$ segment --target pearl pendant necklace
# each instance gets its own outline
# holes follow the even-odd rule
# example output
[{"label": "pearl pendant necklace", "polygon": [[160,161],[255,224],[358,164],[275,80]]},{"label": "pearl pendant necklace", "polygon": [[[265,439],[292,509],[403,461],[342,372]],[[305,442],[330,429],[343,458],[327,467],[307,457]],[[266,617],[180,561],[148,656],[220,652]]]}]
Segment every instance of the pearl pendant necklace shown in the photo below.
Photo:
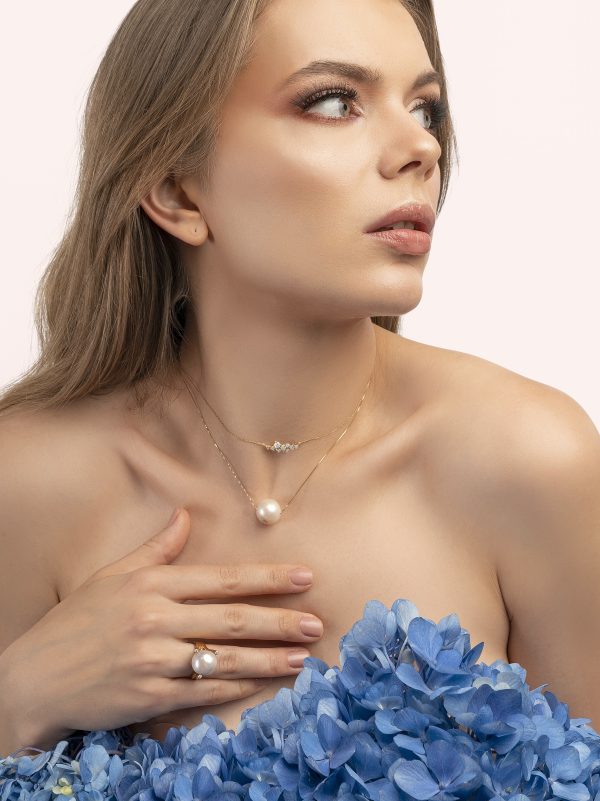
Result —
[{"label": "pearl pendant necklace", "polygon": [[265,525],[271,525],[279,521],[282,512],[280,504],[275,499],[269,498],[258,503],[255,508],[256,518]]},{"label": "pearl pendant necklace", "polygon": [[[191,391],[185,373],[182,368],[182,376],[193,402],[200,414],[203,424],[216,448],[226,463],[236,480],[254,508],[257,520],[264,525],[272,525],[278,522],[283,514],[317,468],[339,441],[346,433],[361,407],[373,376],[374,368],[358,405],[345,429],[337,438],[304,480],[287,504],[282,508],[278,501],[272,498],[266,498],[256,504],[237,474],[231,463],[216,441],[206,422],[201,409],[194,395]],[[253,443],[259,444],[271,451],[278,453],[282,453],[297,449],[301,443],[283,443],[276,441],[270,446],[264,443]],[[188,376],[189,380],[193,383],[192,379]]]}]

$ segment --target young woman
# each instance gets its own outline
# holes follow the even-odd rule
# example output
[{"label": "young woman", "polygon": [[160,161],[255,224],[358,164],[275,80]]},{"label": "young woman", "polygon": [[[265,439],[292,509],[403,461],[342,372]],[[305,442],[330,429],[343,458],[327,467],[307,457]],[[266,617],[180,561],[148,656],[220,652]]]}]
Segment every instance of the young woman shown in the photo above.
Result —
[{"label": "young woman", "polygon": [[[337,663],[339,638],[361,615],[366,600],[411,599],[423,615],[437,620],[455,611],[489,663],[498,657],[524,665],[532,688],[544,682],[578,714],[600,724],[600,639],[592,635],[600,615],[600,501],[600,436],[580,404],[564,393],[472,355],[422,344],[399,334],[399,318],[419,304],[435,219],[442,208],[456,148],[432,0],[214,0],[138,0],[117,31],[93,81],[85,116],[83,159],[73,216],[40,286],[36,317],[42,345],[40,359],[1,399],[0,519],[2,532],[0,678],[4,753],[26,743],[45,748],[72,730],[126,726],[161,738],[172,724],[193,726],[209,711],[234,729],[244,708],[293,685],[298,668],[288,666],[287,653],[301,646],[331,664]],[[312,585],[292,585],[287,571],[296,566],[312,569]],[[299,628],[302,617],[318,618],[311,636]],[[182,510],[175,523],[166,524],[175,507]]]}]

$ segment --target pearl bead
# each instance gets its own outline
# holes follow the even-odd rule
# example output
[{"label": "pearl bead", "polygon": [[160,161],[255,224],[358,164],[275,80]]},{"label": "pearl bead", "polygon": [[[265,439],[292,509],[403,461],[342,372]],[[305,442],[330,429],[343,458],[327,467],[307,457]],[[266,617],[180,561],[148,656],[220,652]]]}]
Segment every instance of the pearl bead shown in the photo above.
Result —
[{"label": "pearl bead", "polygon": [[209,651],[201,650],[195,652],[192,658],[192,667],[195,672],[204,676],[212,674],[217,666],[217,659],[216,655]]},{"label": "pearl bead", "polygon": [[281,516],[281,508],[278,502],[274,499],[265,499],[258,504],[256,508],[256,515],[259,521],[265,525],[271,525],[277,522]]}]

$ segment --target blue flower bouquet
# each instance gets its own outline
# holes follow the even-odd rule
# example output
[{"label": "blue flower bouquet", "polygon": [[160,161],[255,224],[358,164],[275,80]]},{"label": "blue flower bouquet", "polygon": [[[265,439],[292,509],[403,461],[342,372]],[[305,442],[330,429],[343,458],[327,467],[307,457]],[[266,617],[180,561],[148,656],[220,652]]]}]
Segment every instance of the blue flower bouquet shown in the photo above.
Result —
[{"label": "blue flower bouquet", "polygon": [[161,742],[139,732],[132,738],[129,729],[81,733],[36,756],[10,756],[0,759],[0,801],[54,801],[59,795],[75,797],[81,801],[229,801],[273,801],[370,799],[374,801],[547,800],[600,801],[600,736],[589,724],[590,718],[569,718],[568,707],[542,686],[531,690],[525,681],[526,672],[518,663],[478,662],[484,643],[471,648],[469,632],[461,627],[456,613],[447,615],[437,624],[421,616],[411,601],[398,598],[389,609],[376,599],[365,603],[364,614],[340,640],[340,666],[330,667],[317,657],[307,657],[292,689],[280,688],[274,697],[244,711],[236,734],[217,717],[206,713],[195,728],[172,727]]}]

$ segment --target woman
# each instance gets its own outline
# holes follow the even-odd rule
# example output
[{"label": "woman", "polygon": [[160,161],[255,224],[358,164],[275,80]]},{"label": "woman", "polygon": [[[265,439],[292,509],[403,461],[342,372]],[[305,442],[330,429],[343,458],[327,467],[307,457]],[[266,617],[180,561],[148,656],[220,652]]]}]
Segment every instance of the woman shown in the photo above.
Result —
[{"label": "woman", "polygon": [[[47,746],[71,729],[127,725],[161,738],[171,725],[194,725],[209,711],[234,729],[243,711],[296,680],[284,657],[292,644],[336,664],[339,638],[359,616],[367,599],[409,598],[430,619],[455,611],[475,642],[485,641],[483,660],[509,659],[525,666],[531,687],[545,681],[572,711],[600,723],[600,695],[595,676],[600,646],[589,634],[598,617],[600,439],[591,419],[570,396],[479,358],[398,337],[399,318],[419,304],[434,220],[444,201],[455,146],[444,72],[431,0],[309,0],[242,0],[201,4],[189,0],[139,0],[121,25],[95,76],[86,112],[83,159],[74,216],[39,289],[38,323],[43,345],[40,361],[2,397],[2,499],[5,557],[2,576],[4,709],[12,728],[3,749],[24,742]],[[313,569],[313,585],[294,590],[283,569],[297,565]],[[323,629],[304,637],[297,626],[306,612],[322,621]],[[409,220],[421,232],[372,233]],[[236,681],[250,676],[269,679],[262,691]],[[193,667],[205,672],[202,682],[189,682]],[[201,606],[185,616],[177,601]],[[185,510],[165,528],[174,506]]]}]

